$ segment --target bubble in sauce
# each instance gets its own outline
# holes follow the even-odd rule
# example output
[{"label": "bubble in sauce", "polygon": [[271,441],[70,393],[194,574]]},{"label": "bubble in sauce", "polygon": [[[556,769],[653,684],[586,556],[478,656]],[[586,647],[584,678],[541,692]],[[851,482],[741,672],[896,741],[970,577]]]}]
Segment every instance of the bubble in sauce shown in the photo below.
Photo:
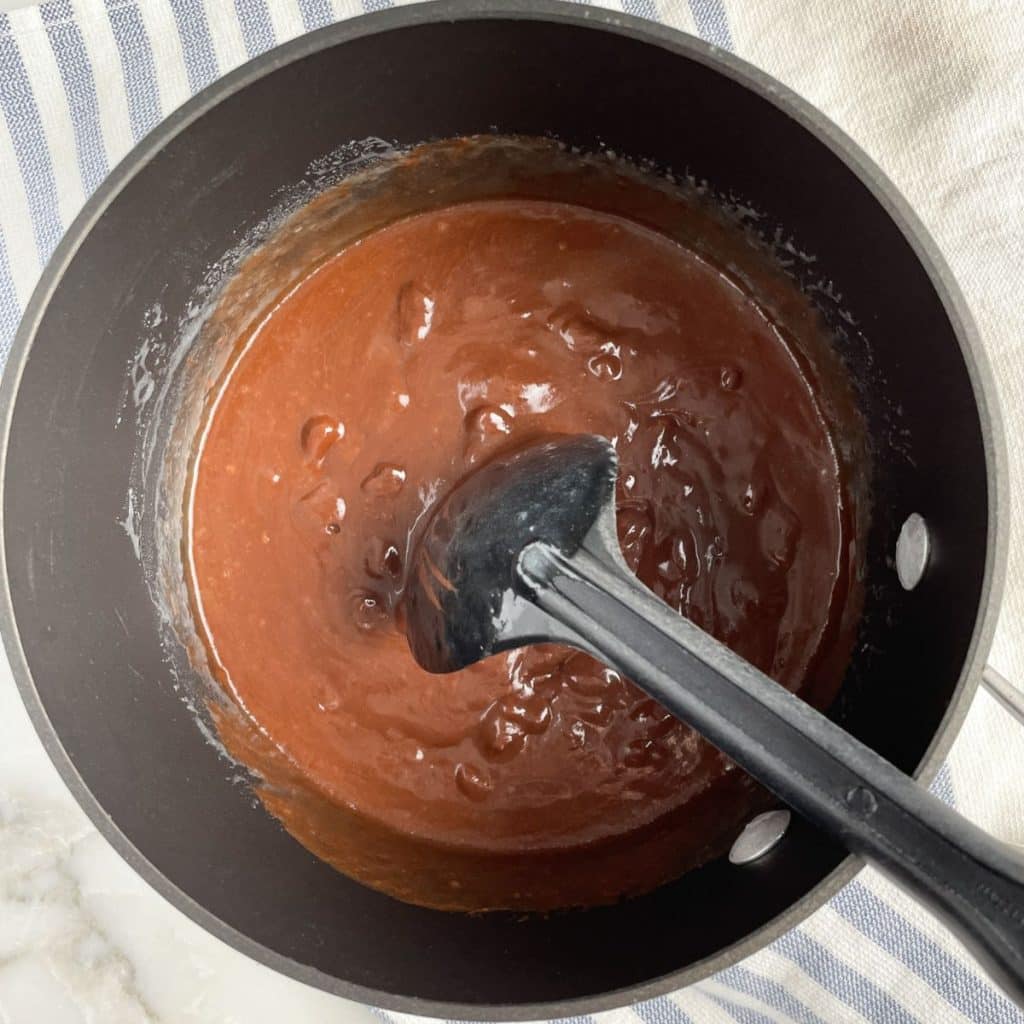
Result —
[{"label": "bubble in sauce", "polygon": [[760,602],[760,596],[757,586],[750,580],[742,577],[738,577],[732,581],[730,588],[730,597],[735,608],[741,612],[748,614],[756,609]]},{"label": "bubble in sauce", "polygon": [[617,527],[621,551],[628,566],[634,573],[638,571],[648,544],[653,534],[654,520],[650,507],[647,502],[630,500],[619,504],[617,515]]},{"label": "bubble in sauce", "polygon": [[589,372],[599,380],[610,381],[617,381],[622,377],[623,369],[623,363],[618,351],[618,346],[606,342],[602,347],[602,351],[589,358],[587,365]]},{"label": "bubble in sauce", "polygon": [[800,533],[800,525],[797,519],[782,502],[776,502],[765,510],[758,527],[761,550],[768,559],[780,568],[789,568],[793,562]]},{"label": "bubble in sauce", "polygon": [[599,701],[594,703],[581,705],[577,709],[578,718],[586,723],[601,729],[605,728],[612,722],[615,712],[614,706],[607,702]]},{"label": "bubble in sauce", "polygon": [[306,420],[300,431],[300,443],[308,461],[315,465],[321,464],[334,444],[344,436],[345,430],[344,424],[339,419],[324,415],[317,415]]},{"label": "bubble in sauce", "polygon": [[322,712],[332,712],[338,709],[341,703],[341,699],[337,690],[330,683],[324,682],[317,684],[314,691],[315,695],[315,702],[318,710]]},{"label": "bubble in sauce", "polygon": [[578,303],[571,302],[560,306],[553,310],[547,320],[547,325],[562,341],[571,352],[597,352],[608,339],[609,330],[594,318],[590,317]]},{"label": "bubble in sauce", "polygon": [[310,486],[308,479],[297,497],[293,510],[293,520],[301,529],[332,534],[340,532],[340,522],[344,515],[344,501],[337,496],[329,479],[322,479]]},{"label": "bubble in sauce", "polygon": [[634,720],[642,723],[644,735],[650,740],[660,739],[666,736],[678,726],[678,721],[664,708],[656,702],[650,700],[645,715]]},{"label": "bubble in sauce", "polygon": [[634,769],[654,769],[661,766],[665,759],[665,753],[663,748],[652,740],[637,739],[628,743],[622,757],[622,762],[626,767]]},{"label": "bubble in sauce", "polygon": [[375,497],[393,497],[401,491],[405,483],[407,474],[404,468],[395,463],[383,462],[378,464],[370,474],[363,480],[361,487],[364,492]]},{"label": "bubble in sauce", "polygon": [[729,391],[733,391],[738,389],[742,383],[743,375],[739,367],[732,365],[726,365],[721,368],[720,375],[720,384],[723,390]]},{"label": "bubble in sauce", "polygon": [[471,461],[476,461],[484,452],[497,442],[511,434],[514,416],[514,412],[492,404],[483,404],[471,408],[464,417],[465,440],[465,450]]},{"label": "bubble in sauce", "polygon": [[389,623],[390,618],[386,604],[381,595],[369,590],[359,590],[352,597],[352,608],[353,620],[358,629],[365,632],[378,630]]},{"label": "bubble in sauce", "polygon": [[585,723],[577,719],[572,722],[569,729],[570,749],[580,749],[585,746],[587,739],[587,728]]},{"label": "bubble in sauce", "polygon": [[487,799],[493,788],[493,784],[490,774],[485,768],[466,762],[461,762],[456,766],[454,775],[456,784],[461,793],[469,799],[475,801],[481,801]]},{"label": "bubble in sauce", "polygon": [[511,695],[505,698],[502,702],[504,716],[509,720],[514,722],[525,734],[537,734],[543,732],[550,726],[552,719],[551,708],[546,699],[537,693],[530,695]]},{"label": "bubble in sauce", "polygon": [[500,702],[495,702],[482,716],[476,732],[477,745],[486,758],[491,760],[502,761],[512,758],[521,751],[525,743],[525,730],[522,725],[504,714]]},{"label": "bubble in sauce", "polygon": [[740,500],[740,504],[744,512],[750,515],[754,514],[759,504],[759,494],[753,483],[748,483],[741,495]]},{"label": "bubble in sauce", "polygon": [[671,552],[672,558],[678,568],[683,580],[692,583],[700,573],[701,567],[696,538],[691,530],[684,528],[673,539]]},{"label": "bubble in sauce", "polygon": [[435,310],[435,298],[423,285],[415,281],[407,281],[400,290],[398,297],[398,340],[403,346],[411,347],[427,338],[432,328]]},{"label": "bubble in sauce", "polygon": [[598,697],[603,695],[607,688],[607,683],[601,670],[601,666],[592,658],[586,655],[580,654],[571,657],[564,666],[566,686],[575,693],[585,697]]},{"label": "bubble in sauce", "polygon": [[378,537],[374,537],[368,542],[365,563],[366,573],[376,579],[390,579],[397,582],[401,577],[403,566],[402,556],[396,543]]}]

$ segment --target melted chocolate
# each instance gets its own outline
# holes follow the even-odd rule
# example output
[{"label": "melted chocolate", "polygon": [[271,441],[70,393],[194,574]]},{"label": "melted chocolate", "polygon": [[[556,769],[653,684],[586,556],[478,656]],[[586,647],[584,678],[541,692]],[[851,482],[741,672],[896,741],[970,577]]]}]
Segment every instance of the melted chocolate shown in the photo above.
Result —
[{"label": "melted chocolate", "polygon": [[504,447],[550,433],[596,433],[615,439],[620,459],[617,525],[626,561],[660,597],[788,687],[823,705],[836,693],[848,651],[855,540],[841,460],[806,358],[735,273],[629,219],[559,202],[512,198],[471,202],[413,215],[374,232],[315,267],[244,339],[213,404],[195,470],[191,510],[191,562],[196,609],[214,672],[245,716],[217,715],[232,752],[257,766],[271,782],[263,797],[298,839],[348,873],[406,899],[437,906],[540,908],[607,901],[652,887],[712,855],[763,796],[726,758],[615,672],[578,652],[546,645],[502,655],[450,676],[431,676],[416,667],[396,620],[412,538],[437,498],[479,462]]}]

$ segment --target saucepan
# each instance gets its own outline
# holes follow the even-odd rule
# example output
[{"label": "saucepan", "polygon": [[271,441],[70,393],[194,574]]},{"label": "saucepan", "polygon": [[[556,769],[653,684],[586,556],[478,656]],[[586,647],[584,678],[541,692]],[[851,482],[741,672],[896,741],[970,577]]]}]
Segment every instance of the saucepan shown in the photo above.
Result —
[{"label": "saucepan", "polygon": [[[748,955],[798,923],[852,877],[860,863],[799,819],[771,853],[742,868],[722,858],[646,896],[609,907],[526,917],[445,913],[403,904],[351,881],[306,851],[271,818],[204,734],[154,599],[145,525],[159,499],[145,489],[160,443],[139,450],[139,424],[186,365],[190,320],[246,239],[257,236],[284,198],[313,194],[343,147],[376,139],[394,147],[488,131],[552,137],[591,152],[611,151],[682,175],[754,213],[754,228],[792,256],[791,271],[821,307],[854,380],[873,451],[864,617],[842,693],[832,713],[848,730],[924,784],[935,776],[981,676],[994,622],[1006,542],[1006,479],[993,385],[963,301],[934,246],[904,201],[863,153],[821,115],[765,75],[692,37],[612,12],[535,0],[444,2],[378,13],[321,30],[265,54],[203,91],[140,143],[91,199],[58,249],[29,305],[2,382],[3,632],[19,687],[49,754],[97,827],[147,881],[193,919],[244,953],[305,982],[363,1002],[419,1013],[475,1019],[556,1017],[618,1006],[687,985]],[[901,552],[903,578],[894,565],[901,531],[913,546]]]}]

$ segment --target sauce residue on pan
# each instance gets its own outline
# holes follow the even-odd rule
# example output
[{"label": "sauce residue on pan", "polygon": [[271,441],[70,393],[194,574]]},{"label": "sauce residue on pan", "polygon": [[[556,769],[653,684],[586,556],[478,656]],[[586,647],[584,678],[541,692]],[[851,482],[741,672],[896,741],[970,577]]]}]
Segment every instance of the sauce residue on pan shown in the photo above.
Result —
[{"label": "sauce residue on pan", "polygon": [[[215,714],[230,749],[265,775],[264,801],[299,840],[355,878],[412,901],[440,907],[537,909],[606,902],[653,887],[716,854],[764,796],[728,759],[615,672],[581,653],[545,644],[496,657],[451,676],[431,676],[415,665],[396,620],[415,531],[447,488],[500,449],[551,433],[595,432],[613,439],[619,453],[618,530],[626,561],[661,598],[788,687],[823,706],[841,684],[856,604],[855,519],[833,420],[807,356],[738,276],[690,248],[618,214],[534,197],[481,198],[406,216],[355,241],[310,269],[243,338],[214,395],[193,470],[189,532],[193,598],[211,667],[236,707]],[[789,299],[803,336],[823,332],[805,304]]]}]

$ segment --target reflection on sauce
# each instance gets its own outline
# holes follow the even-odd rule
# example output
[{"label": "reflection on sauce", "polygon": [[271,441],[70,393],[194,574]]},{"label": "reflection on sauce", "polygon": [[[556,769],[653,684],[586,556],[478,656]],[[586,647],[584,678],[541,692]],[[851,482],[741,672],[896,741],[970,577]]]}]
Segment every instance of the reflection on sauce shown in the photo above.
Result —
[{"label": "reflection on sauce", "polygon": [[854,536],[842,470],[827,418],[812,392],[805,360],[735,278],[681,245],[621,217],[556,202],[513,199],[472,202],[407,217],[350,245],[310,273],[250,335],[217,397],[196,466],[191,514],[194,595],[213,668],[245,715],[217,714],[231,751],[260,769],[269,783],[262,797],[299,840],[358,879],[414,901],[436,906],[540,908],[607,901],[654,886],[716,853],[763,796],[726,758],[615,672],[583,654],[547,644],[503,655],[450,676],[431,676],[416,667],[397,622],[411,541],[434,501],[472,467],[501,449],[547,433],[594,432],[614,439],[620,458],[617,527],[627,563],[658,596],[790,688],[824,704],[835,694],[850,643],[842,618],[851,601]]}]

